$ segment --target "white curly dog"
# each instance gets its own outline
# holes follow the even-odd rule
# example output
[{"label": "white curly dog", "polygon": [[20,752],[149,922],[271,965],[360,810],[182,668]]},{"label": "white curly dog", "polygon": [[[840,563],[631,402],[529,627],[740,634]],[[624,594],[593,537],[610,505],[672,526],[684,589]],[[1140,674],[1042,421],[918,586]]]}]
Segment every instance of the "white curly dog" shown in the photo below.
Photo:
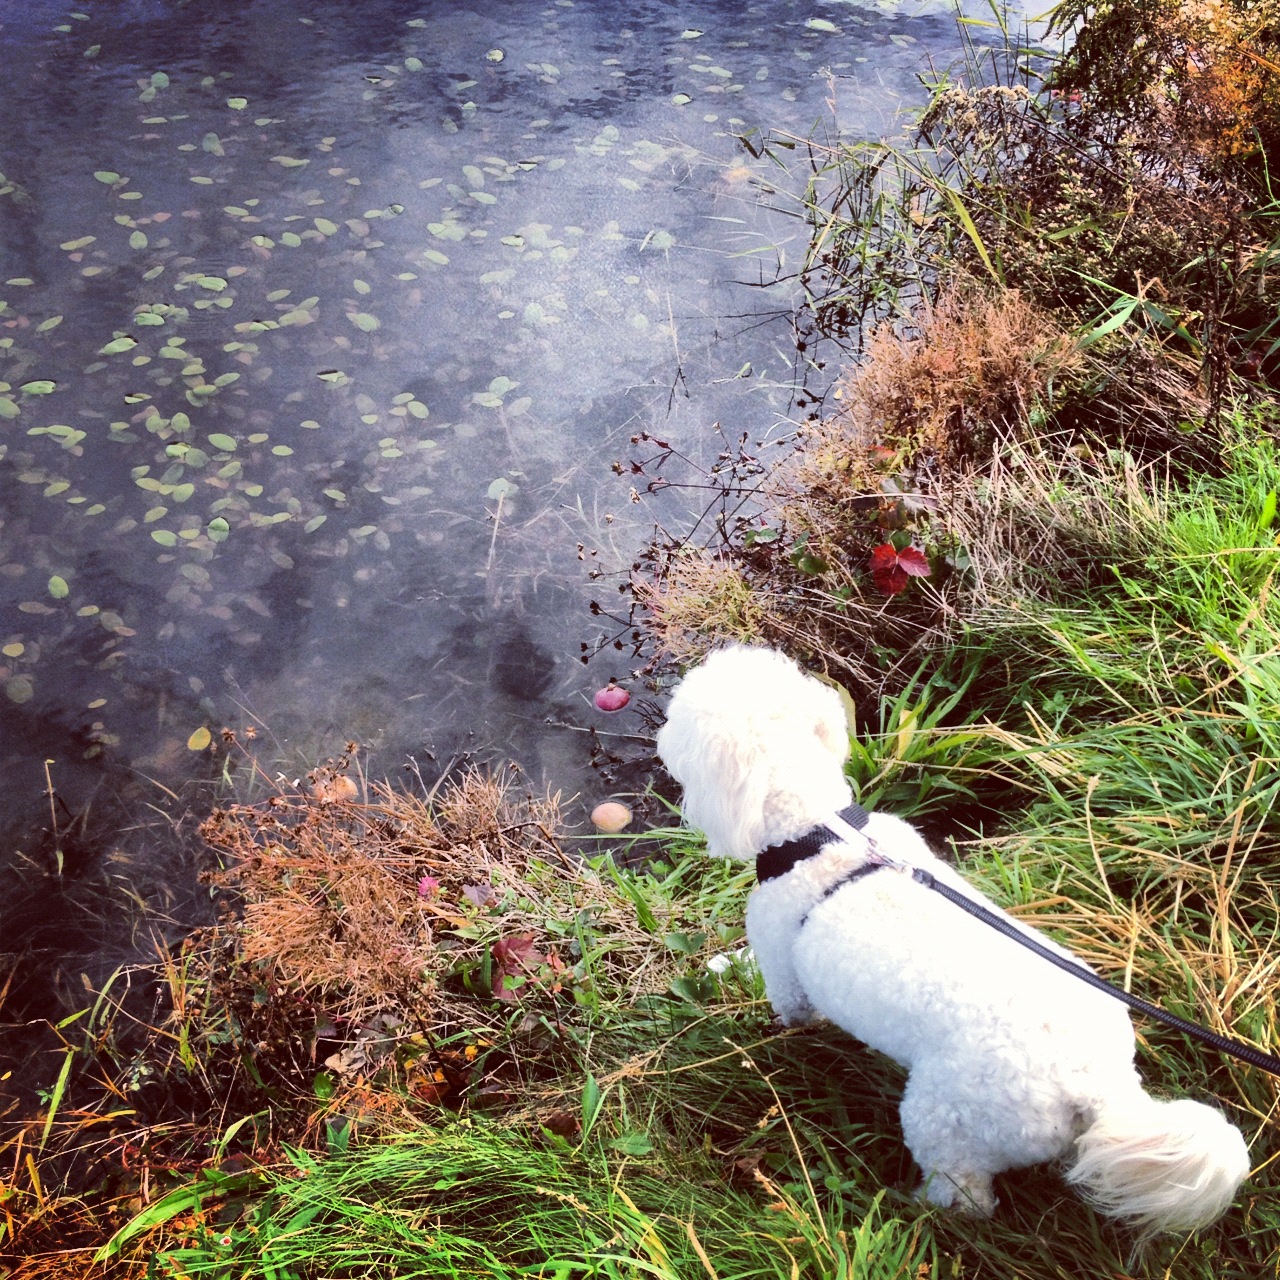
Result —
[{"label": "white curly dog", "polygon": [[[773,874],[751,893],[746,918],[748,938],[777,1016],[793,1027],[824,1017],[909,1069],[900,1111],[904,1137],[925,1178],[919,1194],[934,1203],[988,1216],[995,1208],[992,1175],[1065,1156],[1066,1178],[1102,1213],[1128,1221],[1145,1235],[1203,1227],[1224,1213],[1250,1169],[1242,1134],[1216,1110],[1192,1100],[1161,1101],[1146,1094],[1134,1065],[1135,1037],[1125,1006],[1030,952],[893,866],[858,875],[873,848],[899,863],[927,869],[939,881],[999,910],[929,849],[914,828],[889,814],[871,813],[861,836],[836,817],[852,798],[843,767],[849,744],[845,714],[838,694],[771,649],[731,646],[717,650],[680,682],[657,740],[659,756],[684,791],[684,819],[705,832],[710,854],[758,861]],[[1071,954],[1037,933],[1037,939],[1067,957]]]}]

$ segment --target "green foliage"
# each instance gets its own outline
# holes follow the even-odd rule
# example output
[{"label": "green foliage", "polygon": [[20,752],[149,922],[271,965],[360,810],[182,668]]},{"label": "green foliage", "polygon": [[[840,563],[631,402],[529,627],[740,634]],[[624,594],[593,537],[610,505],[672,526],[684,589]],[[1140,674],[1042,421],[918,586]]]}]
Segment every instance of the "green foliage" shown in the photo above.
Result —
[{"label": "green foliage", "polygon": [[[858,1217],[838,1198],[820,1210],[803,1204],[786,1191],[773,1189],[773,1203],[723,1187],[710,1189],[643,1159],[614,1162],[599,1143],[562,1151],[511,1131],[477,1122],[414,1131],[322,1160],[294,1149],[231,1223],[200,1221],[155,1253],[152,1266],[159,1276],[266,1275],[291,1280],[320,1273],[337,1278],[377,1275],[517,1277],[686,1277],[721,1273],[784,1277],[798,1274],[883,1280],[930,1268],[935,1249],[927,1236],[881,1211],[883,1193],[873,1196]],[[191,1198],[168,1197],[169,1218]]]}]

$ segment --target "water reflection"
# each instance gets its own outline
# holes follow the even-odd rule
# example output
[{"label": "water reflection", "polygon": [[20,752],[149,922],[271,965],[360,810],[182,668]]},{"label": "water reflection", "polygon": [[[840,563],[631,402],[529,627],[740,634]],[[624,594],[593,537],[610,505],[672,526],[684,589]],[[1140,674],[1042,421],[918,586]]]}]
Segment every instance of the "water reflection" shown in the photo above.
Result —
[{"label": "water reflection", "polygon": [[588,763],[584,738],[546,723],[590,723],[589,691],[628,670],[624,652],[583,670],[578,653],[606,636],[584,609],[591,591],[576,546],[602,549],[591,563],[613,570],[629,563],[644,528],[610,464],[638,428],[655,427],[693,455],[714,448],[713,421],[761,436],[785,427],[808,369],[789,342],[790,283],[805,246],[804,227],[772,212],[760,193],[786,177],[741,152],[734,135],[751,128],[886,130],[924,58],[955,44],[951,19],[910,6],[833,3],[486,3],[322,3],[131,0],[80,5],[0,2],[0,59],[9,93],[0,170],[0,741],[12,825],[44,820],[44,759],[73,812],[112,769],[169,782],[201,766],[187,739],[202,726],[258,724],[265,753],[291,769],[355,738],[381,746],[374,769],[393,770],[407,754],[444,761],[476,747],[519,758],[532,777],[576,790]]}]

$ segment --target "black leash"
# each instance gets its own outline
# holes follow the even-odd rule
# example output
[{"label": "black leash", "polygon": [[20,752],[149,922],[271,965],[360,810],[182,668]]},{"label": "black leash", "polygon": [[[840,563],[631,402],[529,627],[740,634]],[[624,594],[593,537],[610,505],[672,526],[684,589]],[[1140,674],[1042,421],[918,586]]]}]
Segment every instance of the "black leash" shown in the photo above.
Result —
[{"label": "black leash", "polygon": [[1001,916],[938,880],[927,870],[911,867],[912,879],[935,891],[970,914],[1067,972],[1120,1001],[1139,1013],[1179,1030],[1217,1049],[1274,1075],[1280,1076],[1280,1058],[1170,1013],[1113,985],[1082,966],[1046,947]]},{"label": "black leash", "polygon": [[[938,880],[928,870],[903,866],[916,882],[936,892],[971,915],[1060,968],[1127,1005],[1130,1009],[1183,1032],[1213,1048],[1280,1077],[1280,1058],[1168,1012],[1117,987],[1072,960],[1049,949],[1001,915]],[[771,846],[756,856],[757,879],[760,883],[781,876],[840,836],[822,824],[795,839]],[[868,860],[838,880],[825,891],[817,902],[822,902],[849,883],[885,867],[900,867],[874,852],[874,843],[867,838],[871,852]],[[860,833],[867,824],[870,815],[855,803],[837,813],[837,817]]]}]

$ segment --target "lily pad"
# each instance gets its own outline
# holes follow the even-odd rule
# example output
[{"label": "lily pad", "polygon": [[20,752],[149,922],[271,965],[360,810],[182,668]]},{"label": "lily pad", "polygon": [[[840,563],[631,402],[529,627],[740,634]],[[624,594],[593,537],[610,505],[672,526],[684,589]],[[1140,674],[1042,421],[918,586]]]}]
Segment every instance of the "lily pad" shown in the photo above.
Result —
[{"label": "lily pad", "polygon": [[34,687],[30,676],[24,675],[19,675],[11,678],[5,683],[5,692],[7,697],[16,704],[22,704],[30,700],[34,693]]}]

